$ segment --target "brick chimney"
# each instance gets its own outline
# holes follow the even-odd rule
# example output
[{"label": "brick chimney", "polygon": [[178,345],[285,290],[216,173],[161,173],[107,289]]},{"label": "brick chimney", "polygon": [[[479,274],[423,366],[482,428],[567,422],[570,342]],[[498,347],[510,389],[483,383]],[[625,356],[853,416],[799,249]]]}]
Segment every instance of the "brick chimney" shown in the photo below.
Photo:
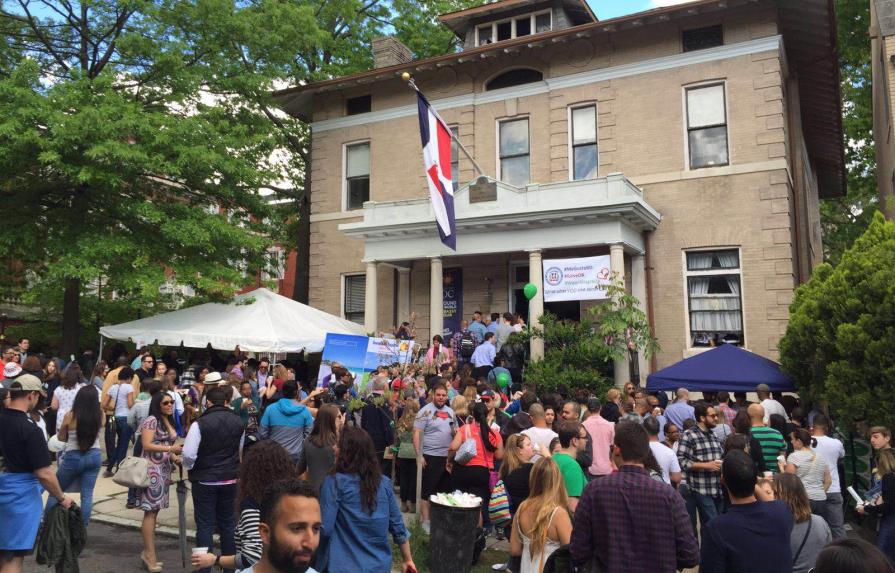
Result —
[{"label": "brick chimney", "polygon": [[372,47],[375,69],[406,63],[410,62],[413,59],[410,50],[394,36],[379,37],[372,40]]}]

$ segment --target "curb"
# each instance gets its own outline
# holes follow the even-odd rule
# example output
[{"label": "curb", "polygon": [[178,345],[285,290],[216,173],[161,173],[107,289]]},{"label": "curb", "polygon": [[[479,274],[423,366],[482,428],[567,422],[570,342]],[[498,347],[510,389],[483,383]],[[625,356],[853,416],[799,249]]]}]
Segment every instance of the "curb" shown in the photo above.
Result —
[{"label": "curb", "polygon": [[[90,516],[91,522],[96,522],[108,525],[116,526],[139,531],[141,528],[141,522],[102,514],[94,514]],[[161,535],[166,537],[179,538],[179,530],[172,527],[161,525],[156,526],[156,534]],[[195,530],[187,529],[187,539],[195,541]]]}]

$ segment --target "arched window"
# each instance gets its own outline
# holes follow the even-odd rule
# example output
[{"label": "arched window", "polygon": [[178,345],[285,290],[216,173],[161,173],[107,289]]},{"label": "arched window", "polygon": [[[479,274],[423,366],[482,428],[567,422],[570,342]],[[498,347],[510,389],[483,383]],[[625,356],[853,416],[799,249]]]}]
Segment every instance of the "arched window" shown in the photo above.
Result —
[{"label": "arched window", "polygon": [[485,89],[487,91],[543,81],[543,75],[540,71],[528,68],[519,68],[505,72],[496,76],[486,83]]}]

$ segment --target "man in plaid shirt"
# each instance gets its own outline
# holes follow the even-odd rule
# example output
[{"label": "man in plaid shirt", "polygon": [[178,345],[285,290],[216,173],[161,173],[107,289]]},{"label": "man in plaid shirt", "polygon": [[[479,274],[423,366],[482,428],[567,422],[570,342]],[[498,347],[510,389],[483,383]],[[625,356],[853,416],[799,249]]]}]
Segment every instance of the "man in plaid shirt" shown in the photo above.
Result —
[{"label": "man in plaid shirt", "polygon": [[615,429],[612,455],[618,471],[590,482],[586,487],[575,511],[570,551],[573,562],[581,564],[595,558],[605,573],[674,573],[680,569],[697,566],[699,562],[699,548],[689,521],[684,502],[673,488],[650,477],[644,465],[651,454],[647,432],[641,425],[631,421],[620,421]]},{"label": "man in plaid shirt", "polygon": [[684,494],[692,526],[695,534],[697,512],[703,531],[708,522],[721,513],[723,499],[720,485],[723,451],[722,445],[712,430],[718,423],[718,414],[715,408],[703,401],[694,404],[694,414],[697,424],[682,435],[678,447],[678,458],[689,491]]}]

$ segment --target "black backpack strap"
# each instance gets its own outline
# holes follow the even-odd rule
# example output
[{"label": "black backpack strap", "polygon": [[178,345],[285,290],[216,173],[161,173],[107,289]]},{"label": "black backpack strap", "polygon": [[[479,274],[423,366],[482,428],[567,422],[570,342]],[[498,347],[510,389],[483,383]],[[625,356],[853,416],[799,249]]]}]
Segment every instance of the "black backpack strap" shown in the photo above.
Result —
[{"label": "black backpack strap", "polygon": [[799,547],[792,560],[793,564],[795,564],[803,549],[807,541],[807,539],[811,531],[813,519],[812,520],[810,516],[808,522],[808,527]]}]

